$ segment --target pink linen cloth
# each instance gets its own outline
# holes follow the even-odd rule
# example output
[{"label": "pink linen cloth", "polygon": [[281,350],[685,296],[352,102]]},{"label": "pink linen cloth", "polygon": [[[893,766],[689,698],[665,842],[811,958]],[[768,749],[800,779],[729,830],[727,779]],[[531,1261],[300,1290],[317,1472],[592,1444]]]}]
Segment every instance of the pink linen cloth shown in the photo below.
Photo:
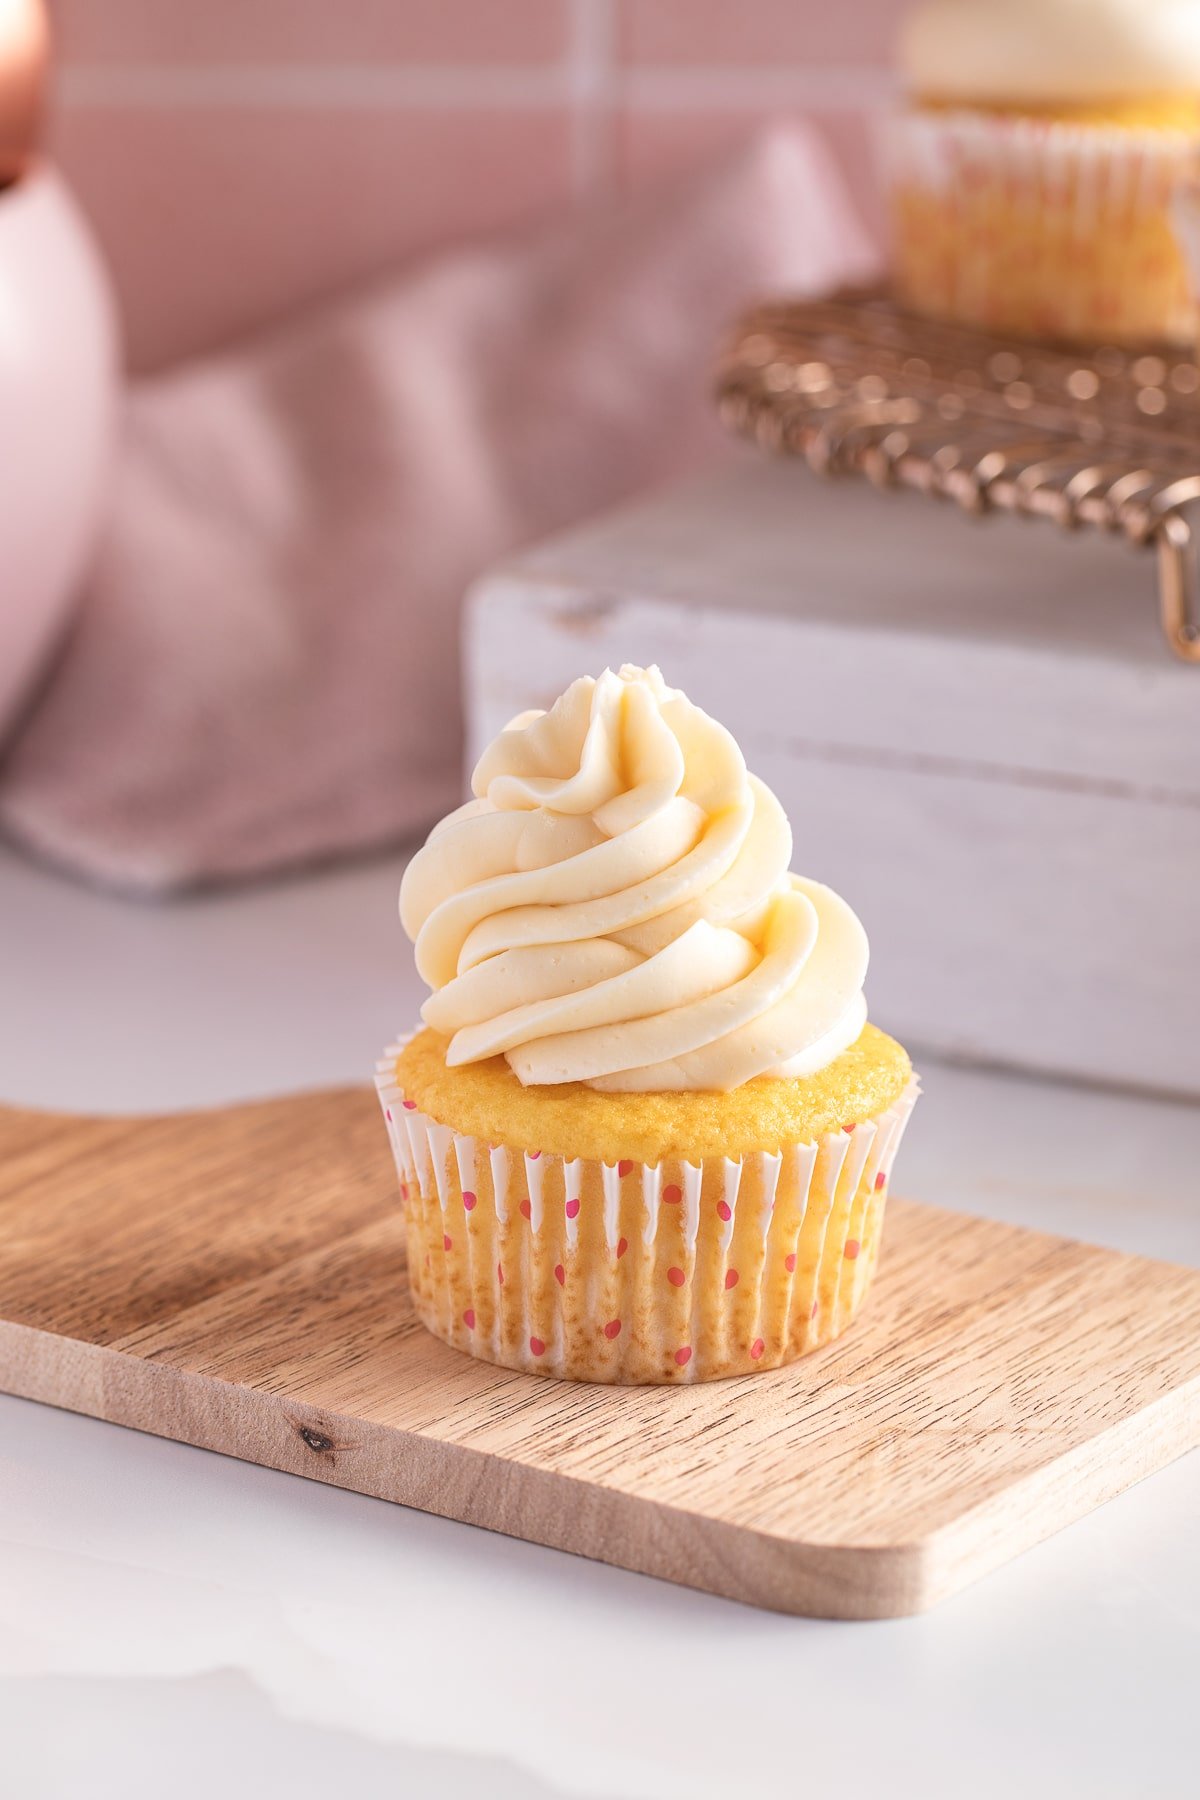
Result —
[{"label": "pink linen cloth", "polygon": [[820,140],[802,127],[777,127],[728,160],[673,190],[536,237],[463,248],[293,326],[133,387],[109,527],[59,660],[0,764],[0,828],[46,858],[107,884],[157,893],[327,857],[406,837],[461,799],[458,614],[466,585],[500,554],[669,476],[715,438],[709,389],[712,347],[741,304],[765,292],[811,291],[868,273],[874,257]]}]

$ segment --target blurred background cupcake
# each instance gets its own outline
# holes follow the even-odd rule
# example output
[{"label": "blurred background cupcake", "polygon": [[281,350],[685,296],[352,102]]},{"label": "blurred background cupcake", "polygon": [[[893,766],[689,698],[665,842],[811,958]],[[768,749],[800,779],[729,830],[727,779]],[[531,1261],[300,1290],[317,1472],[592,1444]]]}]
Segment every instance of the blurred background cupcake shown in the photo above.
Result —
[{"label": "blurred background cupcake", "polygon": [[1195,0],[924,0],[906,22],[899,50],[910,105],[891,127],[889,149],[897,288],[909,303],[926,313],[1002,331],[1085,341],[1192,340],[1194,315],[1188,276],[1171,218],[1175,188],[1200,136],[1200,7]]}]

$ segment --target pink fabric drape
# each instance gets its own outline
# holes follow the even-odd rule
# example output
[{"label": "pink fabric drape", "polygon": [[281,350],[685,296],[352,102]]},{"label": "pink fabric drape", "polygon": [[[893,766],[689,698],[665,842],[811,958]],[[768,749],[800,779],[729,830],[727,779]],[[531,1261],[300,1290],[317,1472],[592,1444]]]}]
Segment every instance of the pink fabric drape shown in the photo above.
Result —
[{"label": "pink fabric drape", "polygon": [[716,439],[708,391],[712,346],[738,306],[764,291],[811,290],[868,272],[873,256],[819,139],[801,127],[779,128],[680,188],[536,238],[466,247],[291,327],[137,386],[131,393],[110,524],[53,674],[0,765],[0,827],[48,858],[107,883],[154,892],[279,867],[401,838],[453,805],[460,795],[459,606],[466,584],[500,554],[672,474]]}]

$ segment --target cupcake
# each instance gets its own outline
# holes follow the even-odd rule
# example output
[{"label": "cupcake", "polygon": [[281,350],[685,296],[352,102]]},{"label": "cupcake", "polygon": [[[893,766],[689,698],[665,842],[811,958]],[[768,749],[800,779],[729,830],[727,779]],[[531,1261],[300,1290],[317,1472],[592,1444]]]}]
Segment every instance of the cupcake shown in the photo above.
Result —
[{"label": "cupcake", "polygon": [[901,65],[911,104],[888,131],[896,285],[901,296],[922,312],[1004,332],[1097,342],[1192,338],[1193,316],[1184,262],[1172,227],[1172,194],[1200,133],[1200,7],[1191,0],[926,0],[911,14],[901,39]]},{"label": "cupcake", "polygon": [[907,1053],[866,1020],[867,937],[852,909],[828,887],[790,872],[792,833],[775,795],[748,771],[734,738],[652,669],[628,667],[575,681],[548,712],[524,713],[487,748],[473,774],[473,799],[437,826],[404,875],[400,912],[430,994],[419,1030],[380,1062],[378,1084],[402,1186],[412,1293],[421,1322],[443,1341],[490,1362],[540,1374],[607,1383],[693,1382],[779,1366],[834,1339],[859,1313],[878,1257],[890,1169],[917,1092]]}]

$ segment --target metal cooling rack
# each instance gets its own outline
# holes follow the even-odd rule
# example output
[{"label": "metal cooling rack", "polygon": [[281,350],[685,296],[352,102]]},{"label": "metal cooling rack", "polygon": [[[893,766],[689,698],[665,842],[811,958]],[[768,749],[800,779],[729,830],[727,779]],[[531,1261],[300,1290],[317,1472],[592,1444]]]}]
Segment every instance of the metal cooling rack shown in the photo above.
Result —
[{"label": "metal cooling rack", "polygon": [[771,453],[801,455],[818,473],[862,473],[880,487],[904,485],[979,514],[994,508],[1055,523],[1062,529],[1100,528],[1157,551],[1159,605],[1164,633],[1176,656],[1200,665],[1200,609],[1197,549],[1200,532],[1200,369],[1192,356],[1168,347],[1072,349],[987,334],[921,318],[874,291],[845,291],[820,300],[762,304],[742,320],[720,359],[716,394],[723,422]]}]

